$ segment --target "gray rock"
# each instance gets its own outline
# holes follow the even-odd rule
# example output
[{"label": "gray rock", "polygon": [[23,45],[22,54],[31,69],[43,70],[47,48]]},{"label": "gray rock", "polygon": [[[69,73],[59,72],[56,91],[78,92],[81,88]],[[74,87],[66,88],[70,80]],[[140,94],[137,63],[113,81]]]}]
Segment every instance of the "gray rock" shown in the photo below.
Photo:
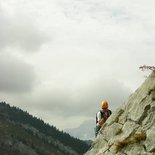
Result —
[{"label": "gray rock", "polygon": [[155,99],[155,71],[152,72],[152,73],[145,81],[134,93],[130,95],[126,102],[114,112],[101,129],[91,148],[85,155],[141,155],[155,155]]}]

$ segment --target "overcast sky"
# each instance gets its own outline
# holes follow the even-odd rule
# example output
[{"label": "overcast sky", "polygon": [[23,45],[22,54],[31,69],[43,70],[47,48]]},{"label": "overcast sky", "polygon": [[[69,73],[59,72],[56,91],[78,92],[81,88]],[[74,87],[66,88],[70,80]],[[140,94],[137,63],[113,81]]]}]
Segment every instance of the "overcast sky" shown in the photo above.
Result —
[{"label": "overcast sky", "polygon": [[51,124],[61,129],[77,127],[86,120],[95,119],[95,115],[100,106],[101,100],[108,100],[109,106],[113,111],[127,100],[128,96],[136,90],[145,80],[144,76],[150,74],[146,72],[139,71],[139,66],[144,65],[155,65],[155,8],[155,1],[153,0],[55,0],[0,0],[0,101],[5,101],[10,104],[21,108]]}]

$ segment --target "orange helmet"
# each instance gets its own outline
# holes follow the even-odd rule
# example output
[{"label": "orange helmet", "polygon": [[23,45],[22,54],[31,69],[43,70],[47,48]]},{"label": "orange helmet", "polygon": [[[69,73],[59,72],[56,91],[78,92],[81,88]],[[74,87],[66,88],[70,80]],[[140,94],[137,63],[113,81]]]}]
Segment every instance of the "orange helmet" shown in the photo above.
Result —
[{"label": "orange helmet", "polygon": [[102,109],[104,109],[108,108],[108,102],[106,101],[102,101],[101,105]]}]

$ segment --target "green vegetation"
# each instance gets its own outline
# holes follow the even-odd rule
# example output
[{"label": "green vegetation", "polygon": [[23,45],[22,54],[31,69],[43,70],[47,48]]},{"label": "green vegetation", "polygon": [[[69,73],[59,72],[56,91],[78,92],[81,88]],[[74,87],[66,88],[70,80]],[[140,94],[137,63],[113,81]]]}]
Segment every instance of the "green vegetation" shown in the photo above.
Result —
[{"label": "green vegetation", "polygon": [[69,155],[76,154],[81,155],[86,152],[89,148],[89,147],[85,142],[80,140],[76,138],[71,137],[69,134],[65,133],[62,131],[60,131],[55,127],[43,122],[43,120],[37,118],[29,114],[16,107],[10,107],[10,105],[5,103],[6,102],[1,102],[0,105],[0,148],[3,148],[0,150],[0,154],[4,154],[8,152],[9,152],[9,155],[17,155],[21,153],[21,151],[29,152],[25,150],[30,150],[30,152],[26,154],[51,155],[66,155],[64,154]]}]

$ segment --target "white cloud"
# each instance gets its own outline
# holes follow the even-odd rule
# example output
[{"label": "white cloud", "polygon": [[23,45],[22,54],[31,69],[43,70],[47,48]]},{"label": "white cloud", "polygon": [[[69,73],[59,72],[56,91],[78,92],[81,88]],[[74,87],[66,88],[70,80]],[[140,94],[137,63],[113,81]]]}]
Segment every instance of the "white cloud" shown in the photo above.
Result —
[{"label": "white cloud", "polygon": [[[62,0],[64,1],[56,0],[51,1],[49,0],[2,0],[0,10],[0,29],[0,48],[2,54],[7,52],[9,60],[1,56],[1,66],[5,64],[6,70],[8,70],[10,76],[18,77],[14,84],[19,84],[18,87],[12,87],[15,91],[32,92],[28,94],[23,92],[20,97],[16,94],[10,95],[3,93],[3,95],[9,102],[29,111],[43,118],[47,121],[52,122],[59,127],[63,128],[70,126],[77,126],[77,122],[79,123],[94,116],[99,107],[100,102],[103,98],[108,100],[113,110],[124,101],[130,93],[136,89],[144,80],[144,75],[149,73],[142,72],[137,68],[143,64],[150,65],[154,65],[154,44],[155,36],[154,1],[138,0],[132,2],[128,0]],[[27,83],[23,84],[19,79],[21,72],[24,80],[27,75]],[[11,87],[12,83],[8,85],[4,77],[3,84],[3,88]],[[36,79],[41,82],[37,85],[33,85]],[[16,65],[11,67],[12,62]],[[14,69],[16,72],[9,72]],[[8,54],[13,53],[11,57]],[[2,71],[4,76],[6,72]],[[26,51],[30,51],[28,55]],[[52,40],[47,40],[52,37]]]},{"label": "white cloud", "polygon": [[1,11],[0,18],[0,42],[0,48],[1,50],[8,47],[10,48],[10,47],[18,49],[19,47],[20,51],[30,52],[34,52],[38,50],[42,45],[48,41],[48,39],[47,34],[43,33],[44,32],[40,30],[38,25],[36,23],[32,18],[27,16],[26,13],[25,13],[20,10],[11,10],[10,11],[11,7],[6,7],[4,4],[3,6],[0,2],[0,13]]},{"label": "white cloud", "polygon": [[[78,86],[73,85],[68,83],[65,85],[55,85],[43,84],[39,86],[35,89],[31,95],[23,96],[14,96],[17,106],[22,107],[26,110],[45,120],[48,122],[52,122],[57,126],[63,129],[68,125],[77,126],[82,122],[90,118],[94,118],[96,113],[100,108],[101,101],[106,99],[109,103],[110,110],[114,110],[126,100],[131,91],[113,78],[106,79],[109,77],[103,77],[98,79],[90,81],[82,85]],[[74,119],[74,123],[72,122]]]},{"label": "white cloud", "polygon": [[9,54],[0,53],[0,72],[1,76],[0,81],[0,92],[11,93],[18,93],[18,94],[26,92],[31,92],[36,82],[36,78],[35,73],[32,66],[24,62],[13,56]]}]

